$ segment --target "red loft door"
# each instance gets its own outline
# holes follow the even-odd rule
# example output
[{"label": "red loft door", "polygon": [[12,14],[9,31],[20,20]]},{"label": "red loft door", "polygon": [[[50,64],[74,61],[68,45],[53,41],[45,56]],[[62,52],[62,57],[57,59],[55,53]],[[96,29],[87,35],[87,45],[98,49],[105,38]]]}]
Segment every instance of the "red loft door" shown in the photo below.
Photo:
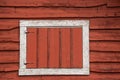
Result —
[{"label": "red loft door", "polygon": [[83,47],[82,42],[82,28],[28,28],[27,39],[27,68],[82,68],[83,60],[82,61],[82,56],[83,50],[82,52]]}]

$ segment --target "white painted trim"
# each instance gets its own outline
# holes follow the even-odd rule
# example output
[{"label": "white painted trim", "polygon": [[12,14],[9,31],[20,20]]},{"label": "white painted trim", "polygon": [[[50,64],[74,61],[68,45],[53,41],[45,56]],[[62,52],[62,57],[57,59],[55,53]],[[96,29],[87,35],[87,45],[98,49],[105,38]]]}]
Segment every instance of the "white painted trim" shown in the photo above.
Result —
[{"label": "white painted trim", "polygon": [[26,69],[26,64],[25,66],[26,60],[26,33],[24,32],[27,32],[27,27],[21,26],[20,27],[20,69]]},{"label": "white painted trim", "polygon": [[[90,68],[89,63],[89,21],[87,20],[20,20],[20,64],[19,75],[89,75],[90,70],[88,69]],[[77,27],[82,27],[83,31],[83,68],[70,68],[72,69],[68,68],[70,69],[59,68],[55,69],[57,68],[48,68],[50,69],[45,68],[31,69],[27,69],[26,66],[26,45],[27,47],[26,42],[26,37],[27,27],[33,27],[34,25],[34,28],[38,27],[40,28],[42,27],[46,28],[44,27],[48,28],[46,27],[53,28],[59,28],[68,27],[72,28]]]},{"label": "white painted trim", "polygon": [[88,75],[89,73],[87,68],[77,69],[64,69],[62,68],[63,69],[58,69],[54,68],[56,69],[53,68],[51,69],[52,68],[48,69],[43,68],[45,69],[42,68],[40,69],[20,69],[19,72],[20,72],[19,75],[83,75],[83,71],[84,73],[84,75]]},{"label": "white painted trim", "polygon": [[56,26],[58,27],[59,25],[60,27],[65,26],[82,26],[84,24],[85,25],[87,21],[88,23],[88,20],[20,20],[20,26],[23,26],[32,27],[30,26],[34,27],[32,26],[36,27],[39,26],[44,27],[42,26],[46,27],[50,27],[53,26],[51,27]]}]

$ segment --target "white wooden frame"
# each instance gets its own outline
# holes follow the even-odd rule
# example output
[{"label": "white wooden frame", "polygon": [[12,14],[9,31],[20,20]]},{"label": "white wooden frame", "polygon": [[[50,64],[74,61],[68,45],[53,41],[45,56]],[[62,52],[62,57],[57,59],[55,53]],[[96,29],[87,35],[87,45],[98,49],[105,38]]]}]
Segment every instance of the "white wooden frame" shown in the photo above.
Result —
[{"label": "white wooden frame", "polygon": [[[20,20],[20,62],[19,75],[89,75],[89,71],[90,73],[89,68],[89,21],[87,20]],[[49,69],[44,68],[28,69],[26,67],[26,45],[27,47],[26,42],[26,36],[27,28],[32,27],[30,26],[37,28],[35,27],[40,27],[38,28],[45,27],[43,28],[47,27],[51,28],[56,27],[54,28],[71,27],[71,28],[78,27],[82,27],[83,31],[83,68],[70,68],[72,69],[68,68],[69,69],[64,68],[60,69],[62,68],[53,69],[55,68],[47,68]]]}]

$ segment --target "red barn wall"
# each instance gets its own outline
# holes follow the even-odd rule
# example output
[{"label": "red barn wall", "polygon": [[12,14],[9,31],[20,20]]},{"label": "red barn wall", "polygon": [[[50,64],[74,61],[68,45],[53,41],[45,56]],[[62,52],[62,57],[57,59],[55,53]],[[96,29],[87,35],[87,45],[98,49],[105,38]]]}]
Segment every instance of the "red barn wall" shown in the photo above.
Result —
[{"label": "red barn wall", "polygon": [[[30,0],[0,0],[0,80],[81,80],[119,80],[120,78],[120,22],[120,0],[93,0],[95,1],[89,0]],[[90,20],[90,75],[88,76],[18,76],[19,62],[19,20],[23,20],[21,19],[27,19],[25,20],[32,19],[34,20],[39,19],[85,19]]]}]

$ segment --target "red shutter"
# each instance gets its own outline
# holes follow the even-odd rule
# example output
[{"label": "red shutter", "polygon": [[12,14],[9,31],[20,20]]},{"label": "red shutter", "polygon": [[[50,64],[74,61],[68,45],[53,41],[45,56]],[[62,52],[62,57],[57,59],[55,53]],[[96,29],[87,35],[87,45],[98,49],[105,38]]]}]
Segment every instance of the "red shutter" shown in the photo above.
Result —
[{"label": "red shutter", "polygon": [[27,68],[82,68],[82,28],[28,28],[27,37]]}]

